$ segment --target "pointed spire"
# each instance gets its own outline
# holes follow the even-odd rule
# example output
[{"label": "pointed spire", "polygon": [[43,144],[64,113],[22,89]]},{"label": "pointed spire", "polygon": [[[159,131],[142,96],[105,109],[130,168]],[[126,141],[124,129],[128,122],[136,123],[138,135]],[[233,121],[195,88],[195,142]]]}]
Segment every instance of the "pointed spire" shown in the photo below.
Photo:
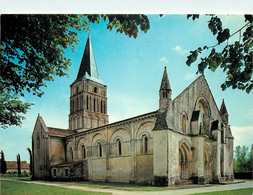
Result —
[{"label": "pointed spire", "polygon": [[224,100],[223,98],[222,103],[220,109],[220,114],[226,114],[224,113],[228,114]]},{"label": "pointed spire", "polygon": [[83,56],[78,73],[77,77],[74,83],[82,79],[83,78],[89,79],[99,83],[103,84],[103,83],[99,76],[97,68],[93,51],[91,41],[90,34],[89,32],[88,37],[86,43],[84,52]]},{"label": "pointed spire", "polygon": [[222,119],[225,124],[228,124],[228,115],[229,117],[225,104],[224,99],[223,99],[220,109],[219,113]]},{"label": "pointed spire", "polygon": [[168,89],[171,90],[170,84],[168,78],[167,74],[166,67],[164,67],[164,71],[161,84],[160,89],[160,91],[165,89],[168,90]]}]

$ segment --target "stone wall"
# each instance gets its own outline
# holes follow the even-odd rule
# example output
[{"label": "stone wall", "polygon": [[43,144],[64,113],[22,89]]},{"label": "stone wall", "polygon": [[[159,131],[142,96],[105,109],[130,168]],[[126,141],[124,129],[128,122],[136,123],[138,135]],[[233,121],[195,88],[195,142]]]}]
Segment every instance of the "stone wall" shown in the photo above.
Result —
[{"label": "stone wall", "polygon": [[34,171],[33,177],[36,178],[45,178],[50,177],[49,162],[48,134],[47,136],[48,131],[46,126],[39,116],[36,121],[32,137],[32,142],[33,162],[33,173]]},{"label": "stone wall", "polygon": [[182,131],[182,116],[185,115],[186,117],[186,134],[190,134],[191,123],[192,115],[194,110],[199,110],[198,106],[198,102],[201,101],[205,104],[207,111],[209,120],[206,123],[207,128],[210,130],[212,120],[217,120],[221,121],[221,119],[219,115],[219,111],[213,97],[208,85],[204,77],[202,76],[201,76],[190,85],[180,94],[173,100],[173,108],[174,122],[174,126],[175,130],[180,131]]},{"label": "stone wall", "polygon": [[64,139],[56,136],[49,136],[49,156],[50,166],[52,166],[66,162],[65,161],[65,145]]},{"label": "stone wall", "polygon": [[[78,161],[87,160],[88,179],[94,181],[123,182],[152,183],[153,173],[153,134],[152,130],[155,124],[157,111],[126,120],[90,130],[87,130],[66,138],[66,163],[74,163]],[[60,162],[62,158],[62,151],[58,150],[60,154],[54,154],[52,159],[56,162]],[[51,145],[60,146],[61,142],[53,140],[55,141]],[[85,157],[83,151],[85,148]]]}]

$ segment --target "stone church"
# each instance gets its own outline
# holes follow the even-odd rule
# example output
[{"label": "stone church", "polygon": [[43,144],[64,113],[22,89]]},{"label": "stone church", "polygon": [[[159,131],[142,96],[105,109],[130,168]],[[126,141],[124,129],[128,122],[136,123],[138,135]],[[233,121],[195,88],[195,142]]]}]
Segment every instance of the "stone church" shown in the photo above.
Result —
[{"label": "stone church", "polygon": [[229,124],[228,113],[224,101],[219,110],[216,104],[207,82],[203,75],[199,77],[193,82],[175,98],[171,99],[172,91],[166,69],[164,71],[159,91],[159,109],[154,111],[113,123],[108,123],[107,106],[107,87],[100,78],[98,72],[93,52],[90,36],[88,36],[83,56],[76,79],[70,86],[70,102],[69,129],[63,129],[48,127],[41,116],[37,117],[32,136],[33,168],[33,177],[39,179],[72,180],[138,183],[143,183],[152,185],[165,186],[186,183],[217,183],[227,180],[233,180],[233,138]]}]

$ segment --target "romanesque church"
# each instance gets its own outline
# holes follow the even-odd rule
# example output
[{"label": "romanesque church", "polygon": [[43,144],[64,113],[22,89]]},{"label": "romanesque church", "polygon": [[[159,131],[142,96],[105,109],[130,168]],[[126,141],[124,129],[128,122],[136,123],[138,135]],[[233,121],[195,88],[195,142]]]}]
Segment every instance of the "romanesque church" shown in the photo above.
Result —
[{"label": "romanesque church", "polygon": [[227,180],[233,180],[233,137],[230,129],[227,109],[223,100],[222,105],[218,108],[207,82],[203,74],[194,81],[174,99],[171,99],[172,90],[165,67],[162,77],[160,88],[156,88],[159,93],[159,109],[154,111],[113,123],[108,123],[107,106],[107,87],[100,78],[95,61],[90,36],[88,36],[83,56],[77,76],[70,86],[70,102],[69,129],[61,129],[47,126],[42,116],[38,115],[34,128],[32,136],[33,168],[33,177],[39,179],[72,180],[136,183],[143,183],[152,185],[165,186],[186,183],[217,183]]}]

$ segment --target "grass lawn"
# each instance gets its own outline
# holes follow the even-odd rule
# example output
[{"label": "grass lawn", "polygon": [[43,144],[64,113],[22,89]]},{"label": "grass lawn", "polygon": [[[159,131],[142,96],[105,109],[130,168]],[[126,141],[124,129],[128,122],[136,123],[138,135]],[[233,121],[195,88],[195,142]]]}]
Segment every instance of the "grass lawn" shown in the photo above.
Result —
[{"label": "grass lawn", "polygon": [[108,194],[110,193],[93,192],[85,191],[70,189],[63,188],[59,187],[49,186],[37,184],[31,184],[22,182],[14,181],[7,181],[1,180],[1,195],[21,195],[19,194],[26,195],[38,194],[47,195],[53,195],[57,194],[66,195],[93,194]]},{"label": "grass lawn", "polygon": [[95,187],[105,189],[115,189],[119,190],[136,191],[159,191],[170,190],[170,188],[168,187],[159,187],[143,185],[134,184],[122,183],[111,183],[93,182],[54,182],[57,183],[62,183],[72,185],[84,186],[91,187]]},{"label": "grass lawn", "polygon": [[198,195],[202,194],[209,195],[252,195],[253,193],[253,188],[247,188],[245,189],[232,190],[224,191],[217,191],[213,192],[201,193],[195,194]]}]

